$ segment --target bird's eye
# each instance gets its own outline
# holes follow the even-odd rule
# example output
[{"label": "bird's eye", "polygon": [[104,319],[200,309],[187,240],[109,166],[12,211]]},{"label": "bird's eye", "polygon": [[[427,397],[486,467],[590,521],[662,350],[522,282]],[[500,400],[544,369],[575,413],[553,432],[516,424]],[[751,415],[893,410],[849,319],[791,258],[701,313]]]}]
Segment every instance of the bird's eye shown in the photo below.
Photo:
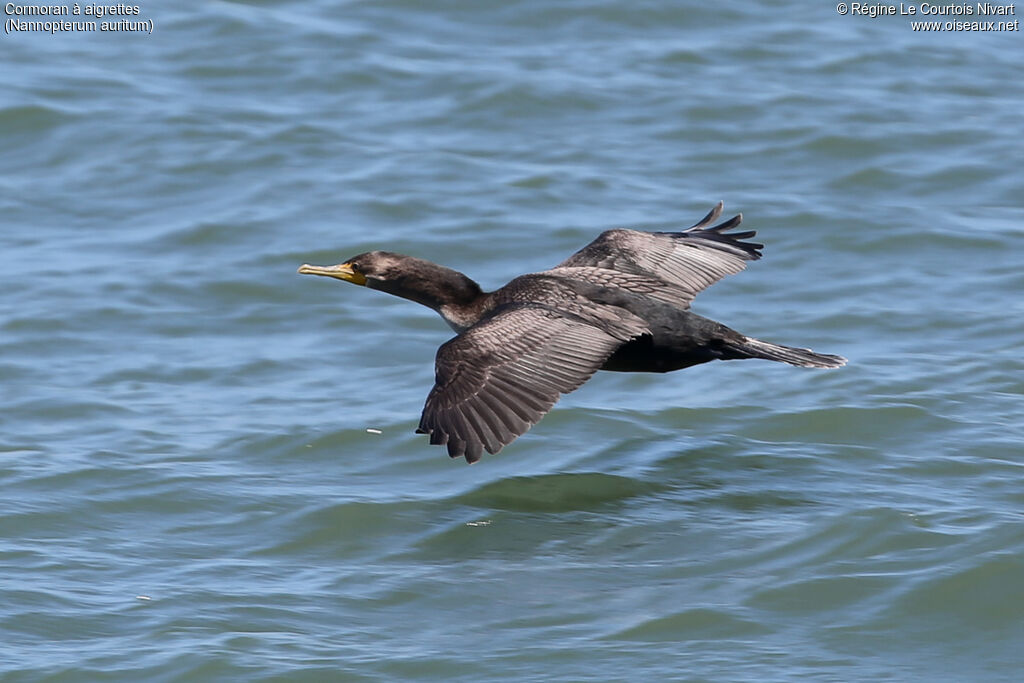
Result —
[{"label": "bird's eye", "polygon": [[351,262],[347,265],[354,271],[361,271],[361,267],[359,263],[357,262]]}]

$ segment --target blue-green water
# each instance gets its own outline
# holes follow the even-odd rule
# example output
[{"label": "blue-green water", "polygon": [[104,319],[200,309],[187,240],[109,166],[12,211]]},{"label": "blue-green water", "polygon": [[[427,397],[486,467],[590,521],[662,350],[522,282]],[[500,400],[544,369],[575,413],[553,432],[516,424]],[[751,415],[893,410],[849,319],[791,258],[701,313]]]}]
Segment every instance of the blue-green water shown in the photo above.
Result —
[{"label": "blue-green water", "polygon": [[[1021,359],[1024,276],[1024,44],[1019,33],[914,33],[905,17],[840,16],[833,5],[751,3],[453,2],[334,2],[141,4],[154,33],[5,34],[0,41],[0,677],[5,681],[360,680],[1015,681],[1024,665],[1024,363]],[[372,247],[410,253],[461,269],[491,289],[518,274],[551,266],[610,226],[688,226],[721,198],[766,242],[765,259],[700,296],[694,309],[758,337],[849,356],[849,367],[825,373],[765,362],[719,363],[663,376],[599,374],[507,450],[470,468],[413,434],[447,327],[429,310],[382,294],[294,273],[300,262],[331,263]]]}]

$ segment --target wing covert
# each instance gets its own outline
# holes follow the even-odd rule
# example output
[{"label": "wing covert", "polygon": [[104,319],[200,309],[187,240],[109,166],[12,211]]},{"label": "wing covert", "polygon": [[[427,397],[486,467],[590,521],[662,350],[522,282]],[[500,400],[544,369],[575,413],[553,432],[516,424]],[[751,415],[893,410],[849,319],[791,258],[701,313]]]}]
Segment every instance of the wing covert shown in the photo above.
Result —
[{"label": "wing covert", "polygon": [[561,394],[571,392],[589,379],[621,344],[648,331],[642,320],[625,312],[617,324],[596,326],[576,316],[545,306],[533,304],[516,304],[503,307],[494,315],[480,322],[440,347],[436,359],[436,382],[427,399],[417,432],[429,434],[431,445],[446,445],[451,457],[463,456],[470,464],[480,459],[483,449],[493,454],[525,432],[548,412]]},{"label": "wing covert", "polygon": [[726,276],[744,270],[747,261],[759,259],[763,244],[741,241],[755,236],[756,231],[727,232],[741,223],[742,214],[713,226],[724,206],[720,201],[700,222],[682,232],[646,232],[623,229],[605,231],[592,242],[558,265],[554,270],[573,268],[575,276],[590,280],[599,276],[594,269],[617,272],[636,278],[659,281],[668,287],[666,291],[654,298],[669,299],[688,306],[699,292]]}]

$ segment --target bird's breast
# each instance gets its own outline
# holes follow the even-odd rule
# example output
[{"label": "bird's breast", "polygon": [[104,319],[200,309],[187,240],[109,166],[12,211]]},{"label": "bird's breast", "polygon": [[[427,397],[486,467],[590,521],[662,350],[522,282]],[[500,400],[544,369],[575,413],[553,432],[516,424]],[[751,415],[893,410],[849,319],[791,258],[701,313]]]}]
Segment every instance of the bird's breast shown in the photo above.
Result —
[{"label": "bird's breast", "polygon": [[481,311],[476,306],[462,306],[454,304],[446,304],[438,307],[438,312],[451,329],[460,334],[479,321],[481,317]]}]

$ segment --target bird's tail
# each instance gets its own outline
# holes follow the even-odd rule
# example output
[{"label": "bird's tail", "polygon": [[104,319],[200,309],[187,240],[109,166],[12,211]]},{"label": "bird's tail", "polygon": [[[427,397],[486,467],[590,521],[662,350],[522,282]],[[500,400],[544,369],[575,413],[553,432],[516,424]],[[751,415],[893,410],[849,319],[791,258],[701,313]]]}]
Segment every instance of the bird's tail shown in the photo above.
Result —
[{"label": "bird's tail", "polygon": [[749,337],[745,337],[740,341],[728,344],[729,350],[736,354],[734,358],[757,358],[783,362],[797,366],[821,368],[837,368],[846,364],[847,358],[837,355],[818,353],[809,349],[792,347],[771,343]]}]

